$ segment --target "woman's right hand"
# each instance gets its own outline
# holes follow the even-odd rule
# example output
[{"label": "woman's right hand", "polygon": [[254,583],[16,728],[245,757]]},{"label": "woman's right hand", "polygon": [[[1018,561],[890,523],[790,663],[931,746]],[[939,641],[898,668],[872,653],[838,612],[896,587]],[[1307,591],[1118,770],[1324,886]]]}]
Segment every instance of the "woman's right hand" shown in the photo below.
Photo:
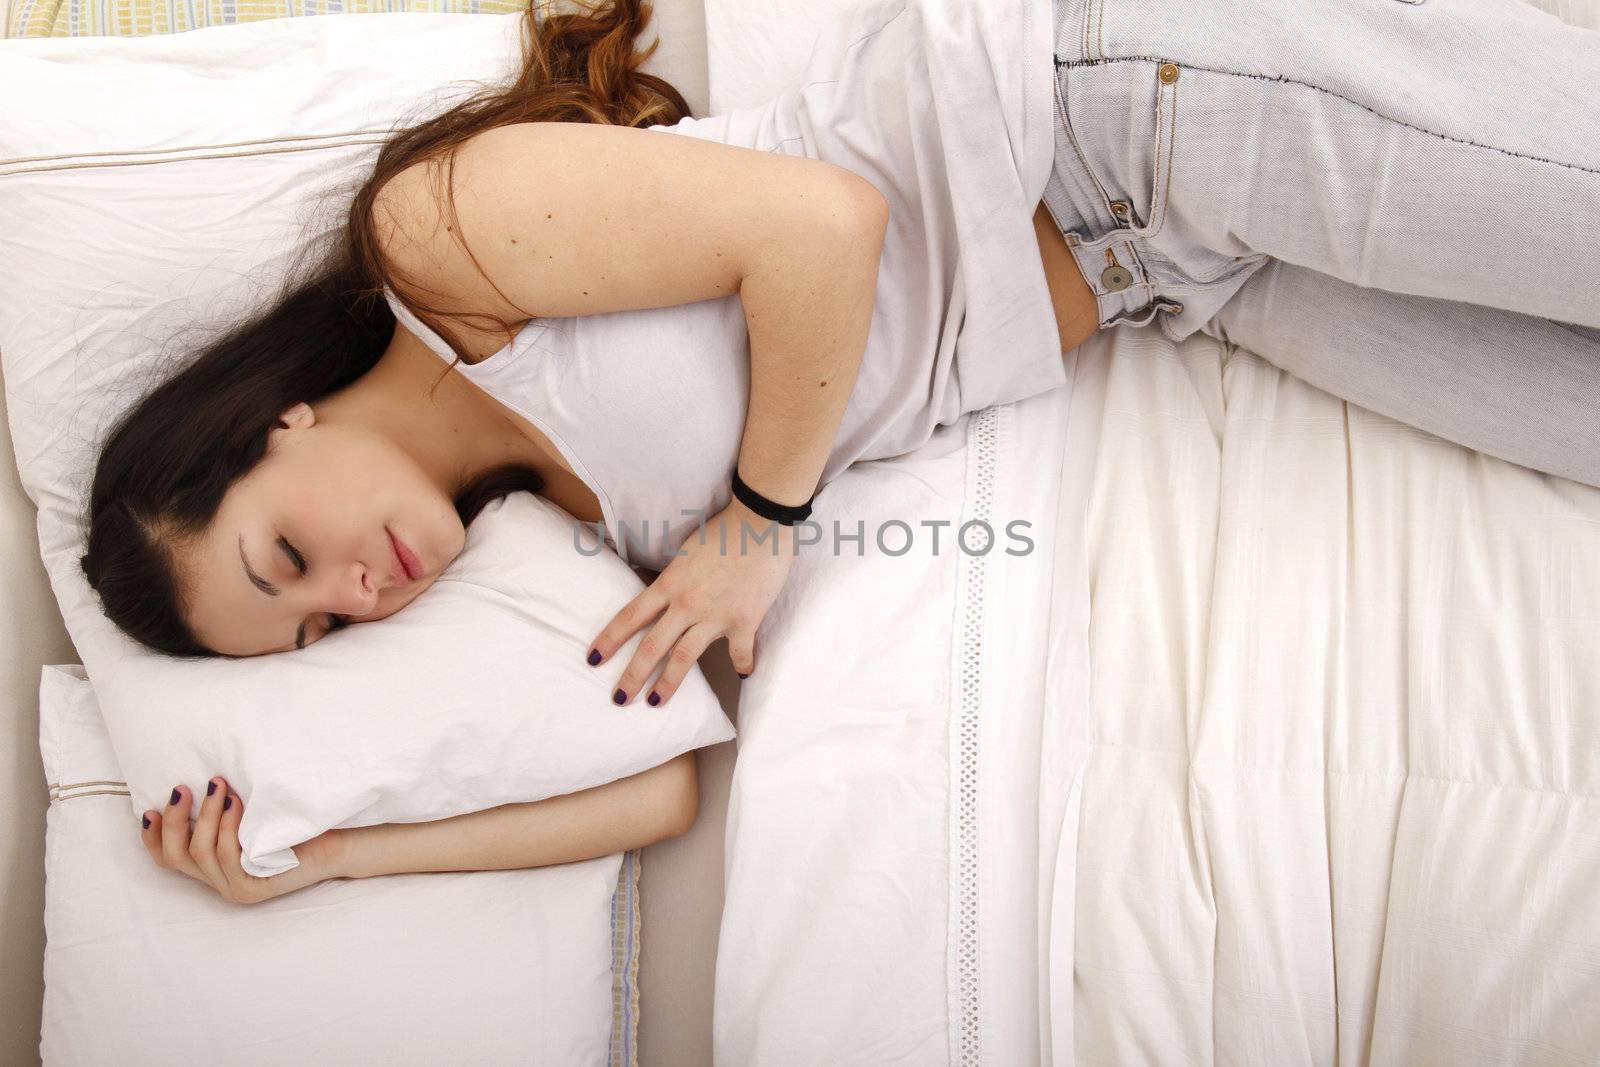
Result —
[{"label": "woman's right hand", "polygon": [[242,869],[238,830],[243,815],[243,798],[229,792],[225,779],[212,779],[217,789],[204,799],[192,832],[190,825],[190,792],[184,785],[174,789],[175,800],[162,812],[145,812],[149,825],[142,830],[141,840],[158,865],[187,875],[217,891],[226,900],[235,903],[254,903],[271,899],[330,878],[344,877],[341,868],[345,840],[340,830],[331,830],[294,848],[299,865],[292,870],[266,878],[250,875]]}]

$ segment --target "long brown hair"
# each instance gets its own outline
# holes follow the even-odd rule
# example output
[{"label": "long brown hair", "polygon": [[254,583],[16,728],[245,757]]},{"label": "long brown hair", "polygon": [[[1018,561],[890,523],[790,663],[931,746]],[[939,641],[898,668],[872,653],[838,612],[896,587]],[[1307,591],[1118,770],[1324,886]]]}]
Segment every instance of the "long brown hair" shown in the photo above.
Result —
[{"label": "long brown hair", "polygon": [[[442,161],[452,173],[457,149],[479,132],[516,122],[561,121],[634,126],[675,123],[691,113],[681,94],[662,78],[638,70],[660,43],[638,51],[635,41],[652,16],[649,0],[604,0],[567,13],[540,15],[533,0],[526,14],[523,66],[514,83],[485,89],[441,113],[401,129],[383,145],[324,252],[291,271],[276,300],[209,343],[116,421],[98,458],[85,516],[86,550],[79,563],[112,623],[146,647],[177,656],[219,656],[199,641],[185,620],[188,596],[177,553],[210,526],[228,488],[260,463],[281,412],[297,403],[316,401],[353,383],[378,363],[393,338],[397,320],[384,297],[385,287],[461,353],[439,309],[416,300],[417,280],[398,277],[374,235],[373,204],[386,181],[415,164]],[[478,473],[452,499],[464,526],[488,503],[513,491],[541,492],[544,481],[533,467],[512,463]],[[509,335],[513,325],[494,319]]]}]

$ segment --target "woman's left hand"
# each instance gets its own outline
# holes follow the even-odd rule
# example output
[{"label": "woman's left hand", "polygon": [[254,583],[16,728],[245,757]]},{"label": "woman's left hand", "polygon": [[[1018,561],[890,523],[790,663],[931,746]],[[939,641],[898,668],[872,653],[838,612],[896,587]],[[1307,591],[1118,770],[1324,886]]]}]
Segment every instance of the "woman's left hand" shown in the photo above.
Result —
[{"label": "woman's left hand", "polygon": [[[756,515],[736,498],[680,546],[680,552],[660,575],[617,613],[591,644],[590,657],[597,651],[602,663],[644,626],[661,616],[641,641],[620,680],[613,703],[630,704],[665,657],[666,666],[650,694],[665,704],[710,643],[726,635],[731,663],[743,677],[754,669],[754,635],[785,583],[794,563],[795,528]],[[749,531],[741,539],[741,524]]]},{"label": "woman's left hand", "polygon": [[230,903],[259,903],[332,878],[343,877],[344,831],[333,829],[293,848],[299,866],[280,874],[263,878],[244,872],[238,833],[243,811],[243,798],[232,792],[223,778],[211,779],[216,788],[203,799],[194,827],[190,828],[190,794],[187,786],[176,786],[165,812],[149,811],[143,815],[150,822],[142,828],[141,841],[158,866],[182,873],[211,888]]}]

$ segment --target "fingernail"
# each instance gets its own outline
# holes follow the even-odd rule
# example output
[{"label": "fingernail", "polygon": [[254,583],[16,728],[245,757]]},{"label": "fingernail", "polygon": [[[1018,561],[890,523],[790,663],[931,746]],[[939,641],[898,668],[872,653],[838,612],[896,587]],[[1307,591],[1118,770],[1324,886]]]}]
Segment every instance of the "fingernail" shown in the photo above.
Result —
[{"label": "fingernail", "polygon": [[231,810],[232,799],[231,795],[225,798],[223,811]]},{"label": "fingernail", "polygon": [[592,666],[596,665],[601,661],[602,657],[597,649],[591,649],[587,659],[588,664]]},{"label": "fingernail", "polygon": [[180,796],[179,788],[174,788],[169,801],[169,806],[175,805],[178,803]]},{"label": "fingernail", "polygon": [[652,691],[648,698],[648,703],[652,706],[657,706],[660,702],[660,698],[657,692]]},{"label": "fingernail", "polygon": [[615,704],[621,705],[625,704],[627,699],[624,690],[620,689],[615,691],[613,698]]},{"label": "fingernail", "polygon": [[214,795],[217,785],[214,779],[208,783],[207,796]]},{"label": "fingernail", "polygon": [[143,828],[148,829],[151,824],[148,815],[142,817]]},{"label": "fingernail", "polygon": [[749,676],[749,674],[743,673],[738,673],[738,677],[742,679],[747,679]]}]

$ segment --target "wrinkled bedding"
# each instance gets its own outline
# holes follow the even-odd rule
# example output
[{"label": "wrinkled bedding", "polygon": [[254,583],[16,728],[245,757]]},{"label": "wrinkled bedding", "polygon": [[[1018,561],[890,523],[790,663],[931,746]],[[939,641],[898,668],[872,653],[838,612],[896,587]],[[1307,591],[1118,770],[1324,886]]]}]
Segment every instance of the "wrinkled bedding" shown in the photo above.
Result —
[{"label": "wrinkled bedding", "polygon": [[[1101,457],[1088,528],[1093,572],[1092,689],[1078,846],[1073,1014],[1078,1055],[1084,1062],[1179,1058],[1198,1062],[1589,1063],[1600,1051],[1600,842],[1595,795],[1600,784],[1600,490],[1492,459],[1337,400],[1250,354],[1199,337],[1180,347],[1144,333],[1121,338],[1113,354]],[[1115,474],[1121,464],[1143,469],[1144,489]]]},{"label": "wrinkled bedding", "polygon": [[717,1062],[1588,1063],[1600,1045],[1599,755],[1600,491],[1490,458],[1337,400],[1249,353],[1200,334],[1179,345],[1146,328],[1104,332],[1077,351],[1073,387],[968,417],[914,455],[848,470],[836,511],[919,519],[1030,516],[1040,551],[1013,558],[883,556],[803,561],[761,633],[764,667],[745,686],[727,837],[727,895],[719,948],[715,1013]]}]

